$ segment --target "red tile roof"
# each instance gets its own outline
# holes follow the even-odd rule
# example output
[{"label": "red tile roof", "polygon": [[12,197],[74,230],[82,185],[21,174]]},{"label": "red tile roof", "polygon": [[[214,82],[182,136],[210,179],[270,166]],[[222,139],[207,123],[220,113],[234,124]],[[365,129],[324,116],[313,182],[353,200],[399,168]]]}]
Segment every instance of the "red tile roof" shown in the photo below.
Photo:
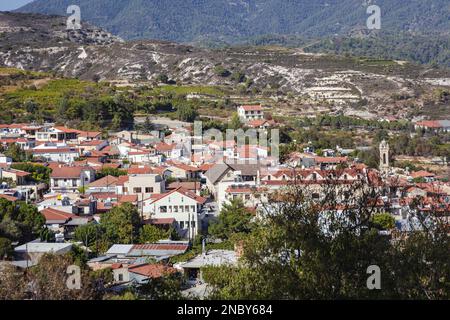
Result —
[{"label": "red tile roof", "polygon": [[125,175],[123,176],[119,176],[117,181],[116,184],[116,185],[121,186],[125,185],[123,184],[129,181],[129,176]]},{"label": "red tile roof", "polygon": [[141,275],[151,278],[160,278],[166,275],[175,274],[173,273],[179,272],[175,268],[167,266],[160,264],[144,264],[146,265],[131,266],[128,268],[129,272],[135,273]]},{"label": "red tile roof", "polygon": [[314,157],[315,161],[318,163],[343,163],[348,161],[348,158],[346,157]]},{"label": "red tile roof", "polygon": [[108,175],[89,184],[88,187],[100,187],[115,186],[118,180],[118,178],[110,175]]},{"label": "red tile roof", "polygon": [[440,121],[421,121],[416,123],[416,125],[423,127],[432,128],[440,128],[443,126],[438,122]]},{"label": "red tile roof", "polygon": [[136,175],[143,174],[150,174],[154,173],[154,170],[152,168],[145,166],[147,167],[132,167],[127,170],[127,171],[129,175],[134,174],[138,174]]},{"label": "red tile roof", "polygon": [[2,198],[9,201],[14,202],[19,200],[20,199],[16,197],[3,194],[0,194],[0,198]]},{"label": "red tile roof", "polygon": [[420,170],[422,171],[413,172],[410,174],[412,178],[419,178],[434,177],[435,175],[434,173],[426,172],[428,171]]},{"label": "red tile roof", "polygon": [[34,149],[32,152],[36,154],[40,154],[55,153],[77,153],[78,155],[79,151],[77,149],[73,148],[50,148],[48,149]]},{"label": "red tile roof", "polygon": [[119,196],[118,201],[120,203],[134,203],[138,201],[138,196],[136,195],[121,195],[123,196]]},{"label": "red tile roof", "polygon": [[95,138],[101,135],[101,132],[94,132],[86,131],[82,131],[79,136],[82,137],[91,138]]},{"label": "red tile roof", "polygon": [[92,168],[90,167],[84,166],[81,166],[77,167],[58,167],[54,168],[51,174],[51,178],[80,178],[81,172],[87,170],[92,170]]},{"label": "red tile roof", "polygon": [[176,146],[175,144],[167,144],[163,142],[159,143],[154,146],[155,150],[163,152],[165,151],[169,151],[173,150]]},{"label": "red tile roof", "polygon": [[153,218],[155,219],[151,219],[144,221],[145,224],[160,225],[172,225],[176,220],[173,218]]},{"label": "red tile roof", "polygon": [[67,128],[63,126],[55,126],[54,128],[62,132],[67,133],[75,133],[80,134],[83,132],[75,129],[73,129]]},{"label": "red tile roof", "polygon": [[75,215],[62,211],[51,208],[47,208],[43,210],[42,209],[41,214],[45,217],[46,221],[67,221],[74,217],[75,217]]},{"label": "red tile roof", "polygon": [[262,106],[260,105],[245,105],[241,106],[245,111],[262,111]]},{"label": "red tile roof", "polygon": [[151,244],[137,244],[133,245],[132,250],[167,250],[182,251],[186,251],[189,247],[189,245],[187,244],[166,243],[153,243]]}]

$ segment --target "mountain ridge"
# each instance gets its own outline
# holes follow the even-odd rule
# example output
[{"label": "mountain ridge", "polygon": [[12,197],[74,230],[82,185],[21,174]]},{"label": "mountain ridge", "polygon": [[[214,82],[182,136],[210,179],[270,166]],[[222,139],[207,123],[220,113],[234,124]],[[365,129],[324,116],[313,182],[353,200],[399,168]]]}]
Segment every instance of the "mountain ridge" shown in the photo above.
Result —
[{"label": "mountain ridge", "polygon": [[195,42],[200,39],[213,39],[232,43],[239,39],[270,34],[283,35],[297,35],[307,37],[324,37],[349,34],[354,29],[365,28],[368,16],[366,9],[369,4],[378,4],[382,11],[382,30],[393,32],[430,33],[449,35],[450,25],[450,7],[447,0],[411,0],[407,2],[396,0],[379,0],[374,2],[357,0],[274,0],[270,1],[256,0],[174,0],[170,1],[152,0],[127,0],[123,1],[101,0],[37,0],[17,10],[21,12],[66,15],[67,6],[74,4],[80,6],[83,19],[108,30],[114,34],[128,40],[148,38],[180,42]]}]

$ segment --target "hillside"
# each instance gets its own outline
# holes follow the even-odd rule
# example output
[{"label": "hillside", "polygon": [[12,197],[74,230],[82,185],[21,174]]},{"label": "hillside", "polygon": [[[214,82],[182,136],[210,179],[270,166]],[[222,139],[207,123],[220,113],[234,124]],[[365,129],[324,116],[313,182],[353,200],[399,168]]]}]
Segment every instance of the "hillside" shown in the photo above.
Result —
[{"label": "hillside", "polygon": [[[101,0],[37,0],[18,10],[23,12],[65,15],[67,7],[72,4],[80,5],[83,19],[108,30],[126,39],[157,39],[181,42],[190,42],[206,39],[219,39],[232,43],[241,38],[270,34],[313,36],[326,36],[343,35],[352,30],[365,27],[367,18],[366,9],[368,1],[354,0],[297,0],[293,1],[279,0],[266,1],[262,0],[210,0],[206,1],[190,0],[174,0],[170,1],[150,0],[133,0],[123,1]],[[420,33],[448,34],[450,28],[448,0],[411,0],[406,2],[402,0],[377,0],[375,3],[381,7],[383,16],[382,25],[383,30],[392,32],[404,31]]]},{"label": "hillside", "polygon": [[[346,114],[370,118],[386,115],[395,115],[399,117],[411,117],[423,114],[439,116],[448,109],[448,100],[441,101],[434,95],[437,89],[450,86],[450,74],[447,70],[417,66],[403,61],[398,61],[303,53],[302,49],[275,47],[236,47],[214,50],[160,41],[143,40],[126,42],[98,28],[84,24],[84,29],[74,32],[65,30],[64,17],[9,13],[0,13],[0,66],[50,73],[54,75],[91,81],[107,81],[120,86],[134,87],[171,85],[176,89],[173,93],[205,97],[210,101],[224,103],[260,102],[267,105],[276,106],[274,112],[286,117],[291,114],[314,115],[319,113]],[[183,90],[187,86],[193,89]]]},{"label": "hillside", "polygon": [[215,0],[202,1],[186,0],[161,1],[155,0],[135,0],[121,1],[99,0],[37,0],[23,7],[18,11],[65,15],[68,4],[77,4],[81,7],[82,19],[104,28],[125,39],[154,39],[188,43],[198,46],[218,48],[236,45],[276,45],[294,47],[304,47],[310,52],[336,53],[387,59],[406,60],[422,64],[433,64],[450,67],[450,11],[447,0],[435,0],[427,1],[415,0],[406,2],[399,0],[379,0],[375,3],[382,8],[382,31],[368,31],[365,25],[367,17],[366,8],[369,1],[351,0],[312,1],[308,0],[286,1],[241,0],[237,1]]}]

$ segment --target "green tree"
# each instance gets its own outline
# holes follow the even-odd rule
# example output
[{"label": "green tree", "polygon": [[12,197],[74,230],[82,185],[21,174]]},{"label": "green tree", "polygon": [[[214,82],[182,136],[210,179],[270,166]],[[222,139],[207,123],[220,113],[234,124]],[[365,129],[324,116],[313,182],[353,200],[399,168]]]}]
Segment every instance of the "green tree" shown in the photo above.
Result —
[{"label": "green tree", "polygon": [[252,226],[251,221],[254,216],[245,208],[244,204],[241,199],[234,199],[229,203],[224,204],[217,221],[211,224],[209,231],[211,235],[220,239],[226,240],[230,239],[234,235],[244,233],[248,233],[252,230]]},{"label": "green tree", "polygon": [[148,116],[146,116],[145,121],[143,125],[143,129],[145,133],[150,133],[153,129],[154,131],[154,127],[150,120],[150,117]]},{"label": "green tree", "polygon": [[231,129],[238,130],[236,129],[242,128],[242,124],[240,120],[239,116],[237,112],[234,112],[232,116],[228,126]]},{"label": "green tree", "polygon": [[0,235],[14,241],[24,242],[33,240],[39,235],[41,230],[45,223],[45,218],[40,214],[35,206],[27,204],[23,202],[18,202],[16,203],[8,201],[4,199],[0,199]]},{"label": "green tree", "polygon": [[196,118],[198,114],[194,108],[189,104],[179,104],[181,105],[177,106],[177,117],[180,121],[193,122]]},{"label": "green tree", "polygon": [[181,293],[182,277],[179,273],[167,273],[161,277],[155,278],[150,278],[147,283],[140,286],[137,291],[142,298],[150,300],[178,300],[182,299]]},{"label": "green tree", "polygon": [[170,237],[170,231],[167,231],[157,227],[153,225],[144,225],[141,229],[139,239],[140,243],[154,243],[160,240],[167,239]]},{"label": "green tree", "polygon": [[169,77],[165,74],[161,74],[157,76],[156,80],[161,83],[167,84],[169,81]]},{"label": "green tree", "polygon": [[81,242],[85,247],[87,247],[91,248],[95,246],[97,240],[98,241],[102,236],[102,231],[99,225],[94,223],[91,223],[79,226],[75,229],[74,236],[74,240]]},{"label": "green tree", "polygon": [[231,75],[230,71],[224,68],[223,66],[219,65],[214,68],[214,73],[218,76],[223,77],[227,77]]},{"label": "green tree", "polygon": [[41,241],[44,242],[55,242],[55,236],[54,232],[50,230],[46,227],[44,227],[41,231],[39,236]]},{"label": "green tree", "polygon": [[127,175],[127,172],[128,171],[117,168],[113,168],[105,167],[96,173],[96,177],[99,179],[109,175],[112,176],[117,177]]},{"label": "green tree", "polygon": [[11,158],[12,158],[13,162],[23,162],[27,160],[29,158],[25,151],[18,145],[16,144],[11,144],[8,148],[4,153],[7,156]]},{"label": "green tree", "polygon": [[111,129],[114,130],[120,130],[122,127],[122,121],[121,117],[119,113],[115,113],[112,119],[111,125]]},{"label": "green tree", "polygon": [[31,177],[27,178],[34,182],[41,183],[39,182],[49,183],[50,176],[52,169],[42,165],[33,163],[14,163],[10,166],[16,170],[20,170],[25,171],[31,174]]},{"label": "green tree", "polygon": [[[450,239],[447,225],[438,212],[430,211],[425,215],[416,210],[421,204],[412,205],[412,214],[421,227],[409,233],[407,237],[400,236],[394,239],[380,233],[373,223],[373,218],[376,213],[375,200],[380,197],[377,188],[360,183],[345,186],[329,185],[323,187],[320,198],[313,197],[317,191],[306,186],[294,186],[275,195],[251,234],[244,239],[244,254],[238,267],[206,268],[204,278],[214,289],[211,298],[232,299],[448,299],[450,295],[450,273],[449,262]],[[382,290],[367,290],[367,268],[375,264],[382,270],[381,275]],[[351,197],[342,197],[347,193]],[[340,211],[332,210],[339,207]]]},{"label": "green tree", "polygon": [[5,238],[0,238],[0,260],[6,257],[10,257],[12,255],[13,251],[12,244],[10,240]]},{"label": "green tree", "polygon": [[127,244],[131,244],[138,240],[140,223],[140,217],[136,207],[129,203],[125,203],[120,206],[115,207],[108,212],[102,215],[100,223],[107,241],[112,244],[116,243]]},{"label": "green tree", "polygon": [[394,228],[395,226],[395,219],[391,214],[387,213],[379,213],[381,214],[376,214],[372,217],[372,221],[376,227],[380,229],[381,230],[389,230]]},{"label": "green tree", "polygon": [[238,72],[234,72],[231,77],[236,83],[241,83],[246,81],[246,77],[244,72],[240,71],[236,71]]}]

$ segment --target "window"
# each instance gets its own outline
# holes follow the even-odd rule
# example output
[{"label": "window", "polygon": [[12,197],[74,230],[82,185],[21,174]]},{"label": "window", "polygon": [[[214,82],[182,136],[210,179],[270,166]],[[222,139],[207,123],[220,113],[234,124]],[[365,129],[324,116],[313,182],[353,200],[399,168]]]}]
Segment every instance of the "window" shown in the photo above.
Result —
[{"label": "window", "polygon": [[248,195],[245,195],[245,200],[250,200],[250,195],[246,194]]},{"label": "window", "polygon": [[192,221],[191,223],[191,227],[194,228],[195,228],[195,221]]},{"label": "window", "polygon": [[184,229],[184,223],[182,220],[180,223],[180,228],[183,229]]},{"label": "window", "polygon": [[313,193],[312,196],[313,199],[319,199],[320,197],[321,196],[317,193]]},{"label": "window", "polygon": [[123,274],[119,274],[118,277],[119,282],[122,282],[123,280]]},{"label": "window", "polygon": [[141,193],[142,192],[142,188],[141,187],[137,187],[135,188],[134,189],[134,193]]},{"label": "window", "polygon": [[154,192],[154,188],[152,187],[146,187],[145,189],[145,193],[153,193]]},{"label": "window", "polygon": [[185,207],[185,212],[189,212],[189,207],[187,204]]},{"label": "window", "polygon": [[178,206],[174,206],[174,212],[177,213],[178,213]]},{"label": "window", "polygon": [[167,206],[160,206],[160,212],[163,213],[167,213]]},{"label": "window", "polygon": [[192,212],[196,212],[196,210],[195,206],[191,206],[191,210]]},{"label": "window", "polygon": [[185,224],[186,228],[189,228],[189,221],[186,221]]},{"label": "window", "polygon": [[128,193],[128,187],[124,187],[123,190],[124,193]]}]

